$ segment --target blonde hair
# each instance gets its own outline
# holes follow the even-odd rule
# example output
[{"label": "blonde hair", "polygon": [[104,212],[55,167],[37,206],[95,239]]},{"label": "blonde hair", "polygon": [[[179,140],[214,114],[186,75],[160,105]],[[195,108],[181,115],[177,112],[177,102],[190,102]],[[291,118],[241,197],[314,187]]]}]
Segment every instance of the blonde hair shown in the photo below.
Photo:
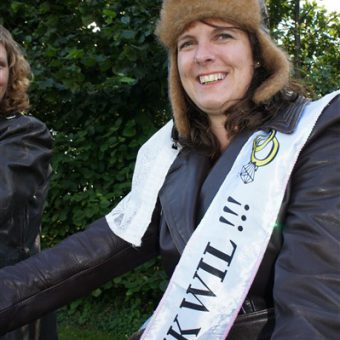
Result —
[{"label": "blonde hair", "polygon": [[9,71],[9,77],[6,91],[0,103],[0,116],[6,116],[13,113],[22,112],[26,111],[29,106],[29,99],[27,93],[32,75],[29,63],[27,62],[19,45],[14,40],[10,32],[1,25],[0,26],[0,44],[6,49]]}]

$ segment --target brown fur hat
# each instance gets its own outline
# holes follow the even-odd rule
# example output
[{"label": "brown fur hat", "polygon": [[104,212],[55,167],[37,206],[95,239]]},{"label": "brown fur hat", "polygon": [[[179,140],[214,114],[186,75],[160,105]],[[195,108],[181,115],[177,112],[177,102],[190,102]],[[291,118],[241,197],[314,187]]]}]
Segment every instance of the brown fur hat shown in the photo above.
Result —
[{"label": "brown fur hat", "polygon": [[275,94],[287,85],[289,78],[290,66],[287,55],[274,43],[268,34],[266,28],[263,23],[264,21],[263,15],[265,8],[263,0],[163,0],[160,16],[155,32],[162,44],[167,48],[169,57],[169,94],[176,126],[178,131],[181,136],[188,136],[190,127],[187,115],[187,104],[179,77],[177,63],[177,40],[180,35],[189,24],[194,21],[210,18],[217,18],[236,23],[242,28],[249,32],[255,33],[259,42],[263,66],[269,72],[270,76],[256,89],[253,99],[255,103],[262,103],[267,101]]}]

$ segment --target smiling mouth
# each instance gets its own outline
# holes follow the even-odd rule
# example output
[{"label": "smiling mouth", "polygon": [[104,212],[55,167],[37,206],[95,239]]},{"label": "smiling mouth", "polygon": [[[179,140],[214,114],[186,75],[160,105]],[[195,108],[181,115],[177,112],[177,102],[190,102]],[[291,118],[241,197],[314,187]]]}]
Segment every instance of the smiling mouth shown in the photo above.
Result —
[{"label": "smiling mouth", "polygon": [[225,73],[214,73],[216,74],[211,74],[207,75],[199,76],[199,80],[200,84],[204,85],[219,81],[225,79],[226,75]]}]

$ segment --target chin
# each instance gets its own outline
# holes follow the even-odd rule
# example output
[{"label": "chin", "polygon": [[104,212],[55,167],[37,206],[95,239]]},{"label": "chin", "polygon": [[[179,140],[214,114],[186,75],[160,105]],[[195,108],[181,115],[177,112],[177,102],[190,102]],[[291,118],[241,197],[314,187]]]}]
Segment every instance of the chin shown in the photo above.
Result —
[{"label": "chin", "polygon": [[214,105],[198,105],[198,106],[200,109],[201,110],[209,115],[220,115],[227,111],[226,110],[231,106],[221,103],[217,103],[219,104],[214,103]]}]

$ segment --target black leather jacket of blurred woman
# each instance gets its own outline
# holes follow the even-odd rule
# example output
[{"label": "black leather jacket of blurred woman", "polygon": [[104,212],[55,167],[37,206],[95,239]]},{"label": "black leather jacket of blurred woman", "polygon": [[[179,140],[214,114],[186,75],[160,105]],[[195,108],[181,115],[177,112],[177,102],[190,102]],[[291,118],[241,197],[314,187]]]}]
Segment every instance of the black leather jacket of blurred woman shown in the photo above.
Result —
[{"label": "black leather jacket of blurred woman", "polygon": [[46,125],[31,116],[24,116],[19,114],[4,118],[0,118],[0,178],[1,182],[0,201],[1,212],[0,217],[0,267],[13,264],[39,252],[39,238],[41,218],[47,194],[50,174],[51,144],[51,137]]},{"label": "black leather jacket of blurred woman", "polygon": [[[296,163],[287,187],[278,218],[281,228],[275,229],[256,277],[228,339],[336,339],[340,332],[340,260],[339,256],[340,232],[340,163],[339,140],[340,132],[339,95],[324,110],[316,124]],[[230,145],[214,164],[202,153],[182,150],[169,170],[148,230],[144,236],[141,247],[135,247],[116,236],[110,229],[105,218],[98,219],[87,229],[68,238],[55,247],[47,250],[15,266],[0,270],[0,330],[4,332],[84,295],[111,278],[126,272],[155,256],[161,254],[166,272],[171,275],[185,245],[194,230],[197,221],[204,213],[250,133],[242,133],[234,138]],[[288,134],[293,132],[299,119],[304,102],[301,98],[284,110],[265,126]],[[182,190],[185,181],[187,190]],[[180,210],[181,216],[174,213]]]},{"label": "black leather jacket of blurred woman", "polygon": [[[0,267],[12,265],[33,255],[40,251],[40,238],[41,218],[47,194],[51,169],[50,165],[51,155],[51,137],[46,125],[33,117],[15,114],[0,118],[0,230]],[[50,315],[39,321],[33,322],[9,333],[0,339],[5,340],[9,339],[13,340],[32,339],[38,338],[43,339],[53,339],[57,338],[55,317]]]}]

